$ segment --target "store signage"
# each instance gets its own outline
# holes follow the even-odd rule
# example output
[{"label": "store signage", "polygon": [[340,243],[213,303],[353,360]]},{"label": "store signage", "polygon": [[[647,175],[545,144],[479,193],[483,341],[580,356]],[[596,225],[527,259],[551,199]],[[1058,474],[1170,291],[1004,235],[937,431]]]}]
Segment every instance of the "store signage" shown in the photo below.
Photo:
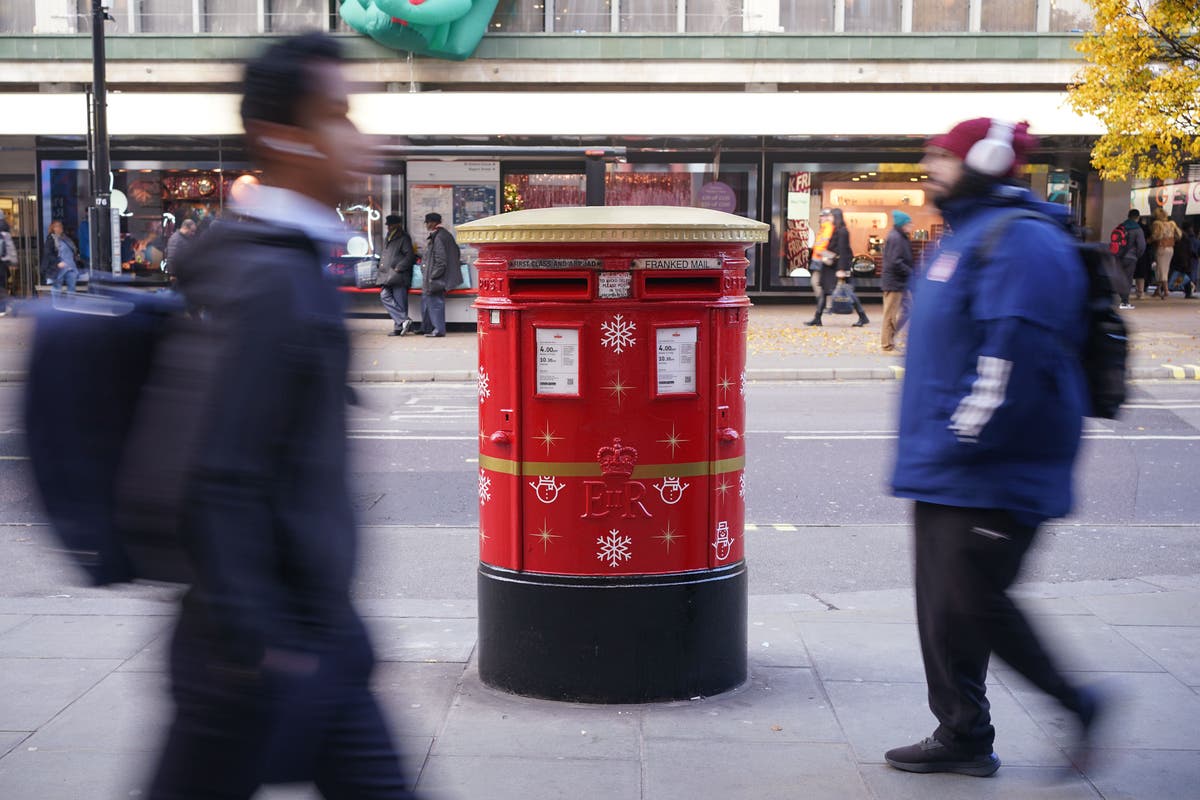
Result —
[{"label": "store signage", "polygon": [[579,392],[579,331],[575,329],[544,329],[538,328],[536,332],[537,359],[536,364],[536,393],[542,395],[570,395],[577,396]]},{"label": "store signage", "polygon": [[602,261],[598,259],[537,258],[539,259],[513,259],[508,262],[509,269],[599,269],[602,265]]},{"label": "store signage", "polygon": [[1187,207],[1186,213],[1189,215],[1200,214],[1200,181],[1191,181],[1189,187]]},{"label": "store signage", "polygon": [[698,205],[703,208],[729,213],[734,213],[737,205],[737,198],[735,190],[726,183],[719,181],[712,181],[703,185],[699,191],[698,198]]},{"label": "store signage", "polygon": [[843,208],[861,206],[877,207],[881,206],[888,207],[923,206],[925,202],[925,194],[923,190],[917,189],[835,189],[830,192],[830,205]]},{"label": "store signage", "polygon": [[632,278],[632,272],[613,272],[611,273],[599,273],[598,278],[598,296],[602,299],[614,299],[627,298],[631,296]]},{"label": "store signage", "polygon": [[485,32],[499,0],[358,0],[339,0],[339,15],[353,29],[392,49],[451,60],[463,60],[471,56]]},{"label": "store signage", "polygon": [[644,258],[633,260],[634,269],[685,270],[719,269],[723,266],[720,258]]},{"label": "store signage", "polygon": [[410,183],[475,183],[498,182],[500,178],[500,165],[498,161],[460,160],[446,160],[444,161],[410,161],[407,165],[407,178]]}]

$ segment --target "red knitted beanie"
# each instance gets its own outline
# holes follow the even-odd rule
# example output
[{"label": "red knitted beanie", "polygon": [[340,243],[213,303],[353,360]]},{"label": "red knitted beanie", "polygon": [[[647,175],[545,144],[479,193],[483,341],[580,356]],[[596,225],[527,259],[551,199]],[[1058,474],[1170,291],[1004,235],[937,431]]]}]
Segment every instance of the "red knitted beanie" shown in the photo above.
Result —
[{"label": "red knitted beanie", "polygon": [[[985,138],[993,122],[991,118],[983,117],[964,121],[955,125],[949,132],[932,137],[926,143],[927,148],[933,147],[943,149],[964,160],[972,146]],[[1015,124],[1012,144],[1016,158],[1010,174],[1014,174],[1018,167],[1026,163],[1028,156],[1038,146],[1038,138],[1028,133],[1029,127],[1027,121]]]}]

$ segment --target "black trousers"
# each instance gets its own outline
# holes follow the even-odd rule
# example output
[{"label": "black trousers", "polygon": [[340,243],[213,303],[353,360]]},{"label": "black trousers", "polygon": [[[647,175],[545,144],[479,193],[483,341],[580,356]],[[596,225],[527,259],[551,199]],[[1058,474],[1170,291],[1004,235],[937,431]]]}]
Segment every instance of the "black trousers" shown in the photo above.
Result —
[{"label": "black trousers", "polygon": [[185,611],[172,642],[171,671],[176,713],[147,796],[152,800],[249,800],[264,783],[312,782],[326,800],[410,800],[388,727],[367,682],[373,657],[366,637],[352,634],[339,652],[325,656],[315,674],[266,674],[230,664]]},{"label": "black trousers", "polygon": [[933,736],[948,747],[974,754],[990,754],[995,736],[985,684],[990,654],[995,653],[1029,681],[1074,712],[1080,709],[1079,693],[1066,680],[1007,591],[1015,579],[1038,529],[1019,525],[1007,511],[951,507],[919,502],[915,503],[916,598],[919,633],[928,688],[928,705],[940,724]]}]

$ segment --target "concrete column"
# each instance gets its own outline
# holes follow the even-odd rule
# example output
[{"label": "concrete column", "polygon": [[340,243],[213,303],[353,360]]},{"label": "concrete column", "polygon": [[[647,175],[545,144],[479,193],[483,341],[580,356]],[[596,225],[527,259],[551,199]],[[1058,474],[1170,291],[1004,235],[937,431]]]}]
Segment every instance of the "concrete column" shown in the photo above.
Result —
[{"label": "concrete column", "polygon": [[902,18],[901,21],[901,32],[908,33],[912,31],[913,17],[913,0],[902,0],[901,5]]},{"label": "concrete column", "polygon": [[1050,24],[1051,0],[1037,0],[1036,11],[1036,28],[1037,32],[1042,33],[1050,32]]},{"label": "concrete column", "polygon": [[834,5],[834,32],[845,32],[845,17],[846,15],[845,0],[835,0]]},{"label": "concrete column", "polygon": [[982,0],[970,0],[969,7],[969,23],[968,28],[969,32],[981,32],[982,6]]},{"label": "concrete column", "polygon": [[34,32],[42,34],[65,33],[74,33],[78,31],[78,10],[75,3],[70,0],[38,0],[35,4],[35,23]]},{"label": "concrete column", "polygon": [[1126,219],[1128,212],[1132,208],[1130,194],[1132,187],[1132,180],[1112,180],[1101,182],[1101,207],[1099,229],[1099,240],[1107,243],[1109,233],[1115,226]]}]

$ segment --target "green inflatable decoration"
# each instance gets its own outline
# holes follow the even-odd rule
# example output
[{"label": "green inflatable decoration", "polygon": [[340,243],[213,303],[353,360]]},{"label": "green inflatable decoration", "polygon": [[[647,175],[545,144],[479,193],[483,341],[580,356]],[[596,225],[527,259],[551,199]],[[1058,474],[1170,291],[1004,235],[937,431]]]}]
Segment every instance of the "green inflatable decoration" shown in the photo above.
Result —
[{"label": "green inflatable decoration", "polygon": [[436,57],[457,60],[466,59],[473,53],[486,30],[499,0],[340,0],[339,14],[349,26],[390,48]]}]

